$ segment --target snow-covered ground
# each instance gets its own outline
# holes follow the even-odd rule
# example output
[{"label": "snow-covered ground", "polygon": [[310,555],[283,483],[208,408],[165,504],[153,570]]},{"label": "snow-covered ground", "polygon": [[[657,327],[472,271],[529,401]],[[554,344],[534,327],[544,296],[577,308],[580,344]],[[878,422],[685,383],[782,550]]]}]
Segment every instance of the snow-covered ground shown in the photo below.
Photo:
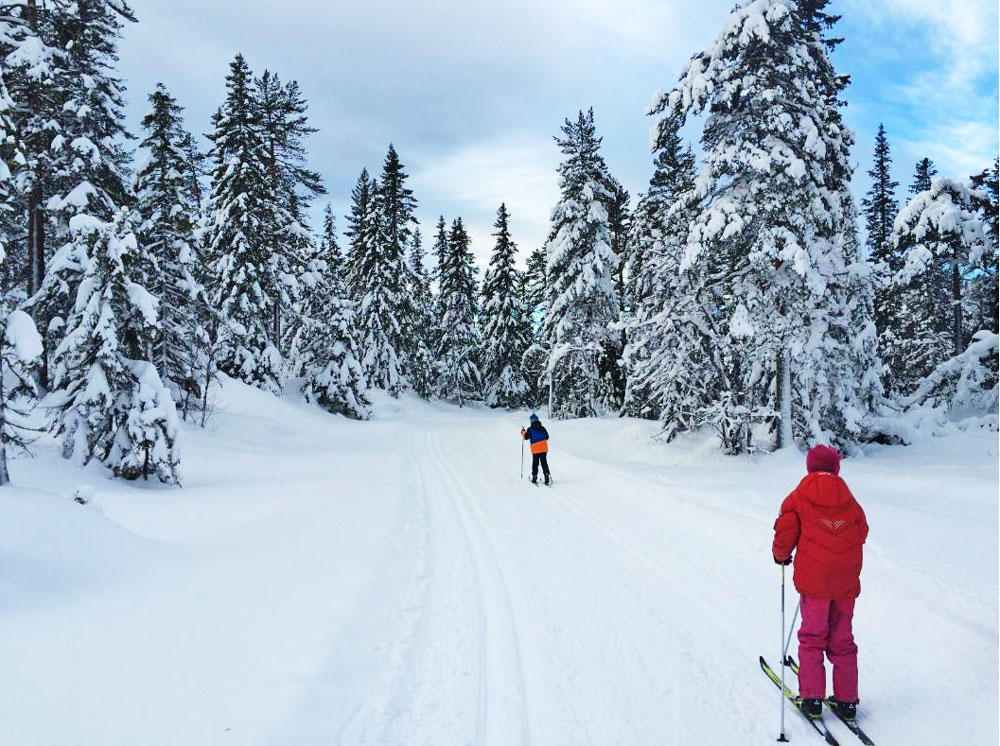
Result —
[{"label": "snow-covered ground", "polygon": [[[656,445],[652,423],[613,419],[550,423],[555,488],[534,487],[519,479],[520,429],[527,415],[385,399],[374,422],[355,423],[229,382],[210,430],[186,429],[181,491],[110,481],[97,466],[82,471],[59,458],[53,443],[43,444],[36,459],[12,462],[14,486],[0,490],[0,743],[12,746],[227,746],[246,745],[515,746],[774,743],[779,728],[779,694],[758,670],[758,655],[778,659],[781,573],[770,559],[771,528],[781,500],[805,472],[797,452],[735,460],[718,454],[710,437]],[[879,744],[997,744],[998,732],[998,453],[996,432],[974,432],[897,448],[879,448],[844,463],[842,473],[866,510],[871,528],[856,619],[861,668],[861,723]],[[821,742],[790,709],[785,730],[794,743]],[[95,501],[83,507],[67,497],[82,483],[95,487]],[[843,743],[857,742],[838,722],[830,724]],[[796,601],[789,583],[789,617]]]}]

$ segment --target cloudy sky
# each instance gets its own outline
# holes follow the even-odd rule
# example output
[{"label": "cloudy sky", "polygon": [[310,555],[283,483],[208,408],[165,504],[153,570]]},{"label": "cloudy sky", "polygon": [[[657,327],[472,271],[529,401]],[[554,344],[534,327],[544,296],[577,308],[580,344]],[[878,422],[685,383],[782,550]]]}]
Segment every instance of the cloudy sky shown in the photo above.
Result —
[{"label": "cloudy sky", "polygon": [[[610,169],[634,196],[644,189],[650,175],[649,132],[652,121],[643,114],[657,89],[670,89],[686,60],[714,40],[733,5],[732,0],[423,0],[129,0],[140,22],[127,26],[120,48],[121,69],[129,88],[129,120],[135,133],[154,84],[162,81],[185,108],[188,128],[207,133],[211,114],[223,100],[229,62],[242,51],[256,74],[272,69],[284,80],[296,79],[310,102],[310,120],[319,130],[309,141],[310,165],[322,173],[341,227],[352,187],[362,167],[378,173],[389,143],[395,144],[420,204],[418,214],[428,246],[438,214],[467,221],[481,264],[488,258],[496,209],[504,201],[512,215],[512,232],[524,255],[546,239],[548,214],[558,198],[556,168],[559,154],[553,139],[564,119],[592,105]],[[855,191],[860,197],[867,190],[873,138],[879,122],[886,123],[896,175],[904,194],[918,158],[931,157],[943,175],[965,177],[991,164],[998,151],[998,11],[994,0],[832,0],[831,11],[844,15],[835,32],[846,39],[834,56],[838,70],[852,75],[845,118],[857,135]]]}]

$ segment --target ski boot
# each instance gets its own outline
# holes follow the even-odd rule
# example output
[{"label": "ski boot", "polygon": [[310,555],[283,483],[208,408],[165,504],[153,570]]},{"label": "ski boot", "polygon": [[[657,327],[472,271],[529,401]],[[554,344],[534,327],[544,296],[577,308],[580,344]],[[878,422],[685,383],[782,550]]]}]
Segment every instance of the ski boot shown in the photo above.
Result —
[{"label": "ski boot", "polygon": [[799,708],[806,717],[812,720],[817,720],[821,718],[822,714],[822,700],[814,698],[806,698],[800,700],[798,704]]},{"label": "ski boot", "polygon": [[830,703],[835,713],[840,718],[846,722],[855,722],[857,703],[843,702],[835,699],[831,699]]},{"label": "ski boot", "polygon": [[544,484],[546,485],[550,485],[551,483],[551,478],[549,474],[545,474],[544,477]]}]

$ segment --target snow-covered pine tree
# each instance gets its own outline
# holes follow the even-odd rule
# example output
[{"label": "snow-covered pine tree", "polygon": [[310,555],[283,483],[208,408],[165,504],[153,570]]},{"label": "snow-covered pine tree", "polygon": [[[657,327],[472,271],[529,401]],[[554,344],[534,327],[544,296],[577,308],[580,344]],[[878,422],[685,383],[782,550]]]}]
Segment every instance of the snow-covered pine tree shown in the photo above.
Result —
[{"label": "snow-covered pine tree", "polygon": [[[314,251],[311,233],[304,223],[312,198],[327,193],[319,173],[307,168],[304,138],[318,130],[309,125],[307,114],[308,105],[297,83],[282,84],[277,75],[265,70],[261,77],[254,81],[254,118],[258,123],[265,152],[268,181],[267,190],[274,207],[274,223],[269,227],[271,252],[276,258],[281,257],[282,271],[286,274],[285,291],[273,306],[272,339],[281,340],[295,335],[283,333],[283,316],[294,306],[298,287],[297,278],[306,271]],[[287,352],[287,346],[281,345],[282,353]],[[294,327],[296,323],[293,318],[288,324]]]},{"label": "snow-covered pine tree", "polygon": [[408,340],[408,360],[411,384],[415,392],[422,398],[427,399],[432,395],[434,356],[433,350],[436,340],[437,320],[435,316],[435,304],[431,288],[431,280],[424,262],[425,253],[422,247],[422,236],[420,230],[416,227],[411,238],[408,264],[407,297],[410,310]]},{"label": "snow-covered pine tree", "polygon": [[256,119],[251,72],[243,56],[237,55],[226,78],[227,94],[226,101],[215,117],[215,127],[211,136],[213,161],[212,184],[204,251],[208,266],[206,284],[212,304],[223,316],[219,369],[231,376],[274,393],[281,391],[282,359],[274,333],[275,307],[287,301],[298,282],[284,256],[273,252],[272,238],[282,210],[270,188],[267,151]]},{"label": "snow-covered pine tree", "polygon": [[900,377],[903,361],[898,357],[895,342],[900,332],[900,309],[898,301],[898,292],[892,285],[892,277],[903,267],[903,256],[891,239],[892,223],[899,210],[894,191],[900,185],[891,178],[891,158],[889,144],[884,127],[881,123],[876,136],[872,168],[868,172],[872,185],[862,202],[862,211],[866,219],[868,253],[875,265],[879,286],[874,299],[874,319],[878,336],[878,346],[880,357],[884,365],[884,384],[887,391],[891,391]]},{"label": "snow-covered pine tree", "polygon": [[[6,247],[14,243],[5,221],[0,223],[0,277],[4,278],[0,290],[0,487],[10,482],[6,455],[10,447],[27,451],[33,430],[27,422],[27,410],[37,394],[32,368],[43,352],[42,341],[30,316],[14,307],[14,298],[23,297],[23,291],[16,290],[6,271],[7,260]],[[15,158],[17,153],[16,135],[12,115],[15,106],[4,84],[4,66],[0,61],[0,140],[15,144],[14,150]],[[5,152],[0,161],[0,204],[5,212],[9,210],[13,177]]]},{"label": "snow-covered pine tree", "polygon": [[336,222],[331,205],[328,202],[324,209],[323,228],[320,241],[320,254],[326,263],[331,276],[336,278],[344,293],[346,290],[346,268],[345,259],[337,239]]},{"label": "snow-covered pine tree", "polygon": [[[402,325],[406,308],[405,283],[407,272],[404,249],[397,254],[395,246],[388,237],[394,232],[381,227],[386,211],[381,184],[369,179],[364,170],[352,195],[352,211],[349,219],[351,243],[349,284],[351,297],[357,302],[356,317],[366,379],[369,388],[384,390],[396,397],[410,385],[407,375]],[[396,224],[396,231],[403,226],[401,222]]]},{"label": "snow-covered pine tree", "polygon": [[713,266],[713,281],[723,284],[726,305],[716,311],[730,319],[730,336],[742,337],[739,371],[752,417],[776,423],[776,446],[798,439],[848,444],[862,437],[879,390],[871,375],[879,369],[870,317],[870,270],[860,258],[852,199],[849,192],[851,134],[841,121],[839,97],[848,80],[835,72],[828,53],[838,41],[824,34],[837,19],[825,13],[826,0],[757,0],[735,8],[716,42],[691,60],[673,91],[658,96],[650,112],[683,119],[708,114],[703,137],[706,167],[698,178],[695,196],[703,202],[690,231],[681,270],[703,263]]},{"label": "snow-covered pine tree", "polygon": [[155,258],[157,276],[140,279],[142,284],[156,294],[159,300],[159,332],[153,342],[151,357],[162,380],[174,387],[175,400],[180,401],[198,385],[194,362],[198,354],[196,300],[200,287],[194,276],[199,264],[196,234],[198,215],[197,195],[191,191],[188,143],[191,137],[183,128],[182,109],[161,83],[149,97],[151,108],[141,123],[145,136],[140,144],[143,154],[133,176],[136,209],[142,220],[137,233],[142,248]]},{"label": "snow-covered pine tree", "polygon": [[62,439],[64,457],[75,457],[85,463],[95,458],[110,468],[116,476],[132,479],[154,475],[166,483],[178,483],[179,454],[177,409],[169,390],[161,381],[153,364],[145,359],[157,327],[157,299],[134,279],[143,275],[143,257],[135,233],[139,218],[131,210],[122,210],[110,224],[88,216],[75,216],[70,223],[71,236],[80,249],[73,254],[83,262],[83,274],[65,336],[53,354],[53,387],[45,402],[52,415],[51,428]]},{"label": "snow-covered pine tree", "polygon": [[933,179],[938,173],[936,166],[930,159],[925,157],[916,163],[914,173],[909,190],[910,195],[915,195],[927,191],[931,188]]},{"label": "snow-covered pine tree", "polygon": [[544,247],[533,250],[528,257],[525,271],[523,275],[523,286],[522,299],[529,317],[532,321],[533,337],[537,341],[541,326],[541,322],[545,314],[545,305],[548,297],[547,282],[547,259]]},{"label": "snow-covered pine tree", "polygon": [[976,201],[977,194],[966,185],[956,180],[935,177],[932,181],[931,188],[914,196],[896,218],[892,236],[893,243],[906,254],[904,265],[894,277],[895,288],[901,296],[902,317],[909,320],[902,330],[899,345],[904,362],[903,368],[909,375],[901,392],[911,393],[919,381],[944,361],[963,352],[968,342],[970,332],[963,314],[963,288],[982,262],[983,256],[993,252],[992,242],[978,213]]},{"label": "snow-covered pine tree", "polygon": [[372,411],[362,363],[355,320],[354,303],[346,298],[346,287],[342,271],[343,258],[337,243],[332,214],[328,207],[325,217],[324,230],[319,253],[311,260],[308,272],[303,275],[303,296],[299,315],[296,347],[304,376],[303,393],[308,401],[314,402],[332,412],[356,419],[368,419]]},{"label": "snow-covered pine tree", "polygon": [[[124,125],[124,83],[116,76],[117,44],[123,23],[136,20],[125,0],[56,0],[52,3],[28,2],[17,4],[6,17],[18,25],[14,54],[6,58],[15,66],[16,98],[24,103],[19,124],[27,167],[20,172],[27,222],[28,293],[33,297],[32,312],[43,329],[46,350],[41,372],[43,386],[48,381],[48,355],[61,333],[61,321],[69,311],[59,304],[60,297],[39,297],[48,258],[46,244],[63,245],[69,219],[77,215],[93,215],[107,222],[128,199],[127,172],[128,153],[122,142],[129,137]],[[63,279],[71,285],[71,296],[80,278],[67,271]]]},{"label": "snow-covered pine tree", "polygon": [[611,326],[619,317],[613,276],[618,260],[611,247],[607,205],[612,198],[608,188],[610,178],[600,151],[601,138],[596,136],[592,109],[585,114],[581,110],[575,123],[566,119],[562,129],[563,137],[556,140],[565,158],[559,168],[561,197],[552,214],[552,226],[546,246],[548,263],[549,303],[543,325],[543,333],[549,356],[546,373],[550,392],[550,417],[581,417],[594,415],[615,407],[615,392],[608,379],[612,377],[611,368],[618,364],[618,334]]},{"label": "snow-covered pine tree", "polygon": [[[411,247],[414,227],[418,224],[415,214],[418,204],[412,190],[406,184],[408,177],[394,147],[390,144],[384,162],[375,201],[379,219],[378,242],[385,297],[387,302],[386,313],[395,316],[398,321],[388,338],[402,364],[401,373],[407,377],[407,385],[413,385],[409,379],[411,358],[421,358],[425,355],[419,348],[419,336],[412,333],[412,323],[415,319],[411,295],[410,268],[406,251]],[[390,374],[388,368],[380,372],[384,380],[389,380]]]},{"label": "snow-covered pine tree", "polygon": [[[8,141],[4,147],[5,160],[11,165],[19,165],[8,196],[23,220],[27,243],[23,262],[27,279],[25,289],[28,298],[34,296],[42,286],[48,254],[46,247],[50,225],[44,206],[55,190],[53,173],[62,154],[62,147],[55,149],[51,145],[66,143],[65,120],[61,113],[63,104],[68,100],[68,57],[60,42],[59,17],[66,12],[70,0],[54,0],[50,4],[37,0],[26,0],[20,3],[4,6],[0,21],[0,58],[3,62],[3,78],[12,100],[20,103],[8,109],[13,132],[17,133],[16,145]],[[7,266],[20,262],[21,258],[8,249]]]},{"label": "snow-covered pine tree", "polygon": [[542,321],[545,315],[548,294],[547,279],[547,259],[544,247],[540,247],[531,252],[528,257],[525,270],[522,274],[519,293],[526,313],[532,342],[521,358],[521,369],[529,388],[526,397],[529,404],[536,407],[541,404],[547,394],[543,380],[548,358],[547,352],[542,343]]},{"label": "snow-covered pine tree", "polygon": [[972,329],[986,329],[996,333],[1000,332],[1000,290],[998,290],[998,270],[1000,266],[998,224],[1000,216],[1000,204],[998,204],[998,176],[1000,176],[1000,159],[995,159],[993,167],[985,169],[972,177],[971,184],[977,194],[974,199],[988,236],[991,238],[992,251],[984,252],[979,268],[970,281],[969,293],[972,303]]},{"label": "snow-covered pine tree", "polygon": [[[701,337],[715,327],[703,319],[708,303],[698,303],[693,294],[701,289],[694,271],[681,272],[680,267],[694,206],[695,159],[689,148],[685,149],[678,131],[680,122],[675,119],[666,119],[656,129],[654,171],[648,190],[640,199],[634,214],[630,239],[629,340],[626,355],[629,373],[624,411],[634,416],[662,419],[667,439],[699,424],[696,414],[716,399],[720,386],[716,376],[705,373],[704,356],[691,349],[703,347]],[[718,339],[707,339],[705,345],[717,346],[723,343]]]},{"label": "snow-covered pine tree", "polygon": [[348,296],[356,301],[360,300],[362,292],[364,257],[374,250],[373,246],[377,237],[370,232],[375,223],[371,218],[374,208],[374,183],[366,169],[362,169],[351,194],[351,206],[347,221],[348,227],[345,233],[349,240],[349,248],[345,263]]},{"label": "snow-covered pine tree", "polygon": [[[440,398],[457,402],[461,407],[467,401],[481,399],[482,379],[480,368],[481,343],[476,326],[476,270],[471,249],[471,242],[461,218],[455,218],[447,238],[443,255],[440,234],[436,246],[440,263],[438,273],[440,306],[440,333],[436,353],[434,390]],[[443,217],[438,229],[442,230]]]},{"label": "snow-covered pine tree", "polygon": [[500,205],[494,227],[496,241],[483,284],[481,313],[483,346],[481,360],[484,402],[491,407],[515,408],[527,404],[526,395],[530,389],[522,371],[522,358],[532,341],[530,320],[520,295],[520,274],[514,266],[516,247],[510,235],[508,212],[504,203]]}]

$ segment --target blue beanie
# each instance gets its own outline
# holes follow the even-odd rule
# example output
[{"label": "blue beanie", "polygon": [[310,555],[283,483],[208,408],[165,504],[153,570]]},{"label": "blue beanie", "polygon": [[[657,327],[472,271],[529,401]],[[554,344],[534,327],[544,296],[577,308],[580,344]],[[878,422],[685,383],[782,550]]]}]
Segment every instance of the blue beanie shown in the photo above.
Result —
[{"label": "blue beanie", "polygon": [[529,418],[529,420],[534,421],[538,421],[539,419],[537,415],[533,413],[532,413]]}]

